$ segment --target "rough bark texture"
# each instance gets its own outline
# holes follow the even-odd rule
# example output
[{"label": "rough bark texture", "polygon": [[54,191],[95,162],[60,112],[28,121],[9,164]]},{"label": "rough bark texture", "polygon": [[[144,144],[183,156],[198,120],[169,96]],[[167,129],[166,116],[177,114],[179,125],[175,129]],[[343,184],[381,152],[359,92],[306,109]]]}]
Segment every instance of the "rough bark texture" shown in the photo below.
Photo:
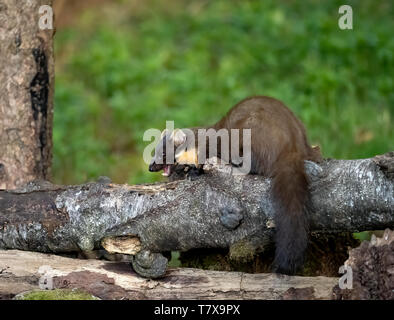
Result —
[{"label": "rough bark texture", "polygon": [[316,277],[298,277],[280,276],[273,274],[250,274],[235,272],[206,271],[197,269],[169,269],[164,278],[156,280],[150,280],[142,278],[133,272],[128,264],[124,263],[95,260],[87,260],[73,259],[45,254],[11,250],[7,251],[0,251],[0,299],[11,299],[17,294],[31,290],[38,289],[41,281],[41,288],[78,288],[102,299],[200,299],[330,299],[333,287],[338,283],[338,278]]},{"label": "rough bark texture", "polygon": [[[32,184],[16,191],[0,191],[0,248],[6,248],[48,252],[90,251],[101,247],[101,241],[106,237],[130,236],[139,238],[141,249],[153,252],[162,252],[176,250],[184,251],[197,248],[231,248],[241,243],[261,252],[270,243],[274,227],[272,220],[273,213],[269,195],[269,180],[259,176],[233,176],[226,171],[230,168],[226,166],[206,173],[194,181],[179,181],[149,185],[115,185],[107,183],[91,183],[79,186],[55,186],[48,183]],[[311,232],[352,232],[390,228],[394,226],[394,183],[373,159],[358,160],[329,160],[318,166],[312,163],[306,163],[308,175],[311,182],[311,211],[308,217]]]},{"label": "rough bark texture", "polygon": [[371,241],[365,241],[357,248],[351,250],[349,254],[349,258],[344,264],[351,267],[353,274],[353,289],[340,290],[338,284],[335,288],[333,294],[334,298],[340,300],[375,300],[379,299],[388,300],[394,300],[394,231],[387,229],[381,238],[372,237]]},{"label": "rough bark texture", "polygon": [[[220,271],[240,271],[250,273],[267,273],[272,272],[272,264],[275,252],[275,248],[274,244],[270,247],[265,247],[263,252],[254,252],[253,248],[248,247],[248,243],[240,242],[228,249],[196,249],[185,252],[180,252],[179,257],[182,267],[189,267]],[[308,276],[320,276],[337,277],[339,268],[343,266],[344,262],[348,257],[349,248],[354,248],[360,245],[360,241],[354,238],[352,233],[345,232],[341,233],[314,233],[310,234],[309,241],[305,256],[305,260],[303,268],[297,272],[297,275]]]},{"label": "rough bark texture", "polygon": [[52,136],[53,100],[54,76],[53,49],[53,30],[40,30],[38,24],[40,16],[38,8],[42,5],[51,5],[52,1],[46,0],[30,0],[26,1],[6,0],[0,0],[0,66],[1,70],[0,75],[0,188],[13,189],[35,179],[50,179]]}]

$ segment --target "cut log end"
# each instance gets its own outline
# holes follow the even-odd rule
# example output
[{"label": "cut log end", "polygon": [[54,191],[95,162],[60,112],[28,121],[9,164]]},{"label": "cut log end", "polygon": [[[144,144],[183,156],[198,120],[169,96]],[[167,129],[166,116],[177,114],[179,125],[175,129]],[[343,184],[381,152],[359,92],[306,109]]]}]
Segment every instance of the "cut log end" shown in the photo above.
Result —
[{"label": "cut log end", "polygon": [[100,242],[104,249],[110,253],[117,253],[130,255],[134,255],[138,253],[141,249],[141,243],[138,237],[134,236],[118,236],[114,237],[106,237]]}]

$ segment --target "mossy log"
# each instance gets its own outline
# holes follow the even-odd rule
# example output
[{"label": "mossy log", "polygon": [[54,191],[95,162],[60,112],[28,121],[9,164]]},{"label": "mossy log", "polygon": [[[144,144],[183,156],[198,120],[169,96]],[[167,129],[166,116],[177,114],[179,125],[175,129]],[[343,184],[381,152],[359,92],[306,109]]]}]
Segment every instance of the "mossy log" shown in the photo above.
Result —
[{"label": "mossy log", "polygon": [[99,260],[89,260],[73,259],[54,255],[14,250],[0,251],[0,299],[10,299],[23,292],[40,289],[78,289],[101,299],[120,300],[129,299],[133,300],[150,299],[156,300],[179,299],[271,299],[331,299],[332,289],[338,282],[338,278],[320,277],[294,277],[271,274],[250,274],[238,272],[230,272],[210,271],[188,268],[170,268],[162,278],[154,280],[142,278],[134,272],[124,263]]},{"label": "mossy log", "polygon": [[[181,251],[198,248],[230,248],[241,243],[248,243],[247,247],[260,252],[272,244],[272,235],[274,230],[272,202],[269,195],[270,180],[257,175],[235,176],[230,174],[230,166],[206,166],[206,173],[193,181],[184,180],[146,185],[116,185],[104,180],[77,186],[57,186],[46,182],[32,183],[21,189],[10,191],[0,190],[0,248],[48,252],[90,251],[104,247],[113,252],[122,252],[135,255],[134,265],[142,273],[153,277],[162,275],[165,270],[166,262],[158,253],[176,250]],[[353,232],[390,228],[394,227],[394,182],[391,171],[394,160],[394,151],[385,155],[369,159],[353,160],[326,160],[318,165],[309,161],[305,164],[310,183],[311,198],[308,216],[310,231],[315,233],[338,232]],[[157,271],[148,270],[154,265]],[[119,249],[114,248],[117,242]]]}]

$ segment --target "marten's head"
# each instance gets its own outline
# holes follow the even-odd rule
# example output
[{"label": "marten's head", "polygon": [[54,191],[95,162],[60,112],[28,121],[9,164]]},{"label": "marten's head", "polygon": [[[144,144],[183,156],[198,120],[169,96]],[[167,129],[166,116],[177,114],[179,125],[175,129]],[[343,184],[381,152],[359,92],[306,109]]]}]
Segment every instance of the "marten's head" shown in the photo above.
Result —
[{"label": "marten's head", "polygon": [[163,176],[170,176],[176,166],[183,165],[198,165],[196,148],[194,144],[194,134],[192,130],[182,129],[176,129],[172,131],[166,129],[162,132],[160,141],[156,147],[154,155],[149,166],[149,171],[156,172],[163,170]]}]

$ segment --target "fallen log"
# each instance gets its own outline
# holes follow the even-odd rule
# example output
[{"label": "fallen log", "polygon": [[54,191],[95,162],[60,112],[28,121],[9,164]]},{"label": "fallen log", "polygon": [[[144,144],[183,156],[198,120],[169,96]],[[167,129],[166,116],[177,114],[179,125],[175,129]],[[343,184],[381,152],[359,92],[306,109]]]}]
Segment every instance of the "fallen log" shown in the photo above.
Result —
[{"label": "fallen log", "polygon": [[134,300],[149,299],[165,300],[170,299],[194,299],[198,300],[211,299],[215,300],[226,299],[331,299],[332,289],[338,282],[338,278],[318,277],[281,276],[274,274],[249,274],[238,272],[229,272],[211,271],[187,268],[167,270],[165,277],[157,280],[146,279],[131,271],[126,263],[97,260],[86,260],[67,258],[54,255],[14,250],[0,251],[0,299],[11,299],[16,295],[27,291],[39,289],[80,289],[101,299],[130,299]]},{"label": "fallen log", "polygon": [[[103,247],[113,252],[123,252],[137,255],[133,263],[140,273],[153,277],[162,275],[165,270],[166,262],[158,253],[175,250],[184,251],[194,248],[227,248],[245,242],[260,252],[270,244],[274,228],[272,206],[269,194],[270,180],[260,176],[236,176],[230,174],[231,167],[225,166],[206,166],[206,173],[194,181],[185,180],[147,185],[116,185],[104,180],[77,186],[58,186],[45,182],[34,182],[21,189],[12,191],[0,190],[0,248],[48,252],[89,251]],[[310,183],[311,198],[308,217],[311,232],[354,232],[390,228],[394,227],[394,185],[393,174],[394,151],[385,155],[369,159],[353,160],[327,160],[318,165],[309,161],[305,164]],[[157,270],[153,272],[148,270],[154,265]]]},{"label": "fallen log", "polygon": [[386,229],[381,238],[377,238],[373,235],[370,241],[365,241],[358,247],[349,251],[349,259],[345,261],[344,266],[348,268],[351,272],[351,288],[341,289],[339,285],[336,285],[333,291],[333,298],[340,300],[394,300],[394,231]]}]

